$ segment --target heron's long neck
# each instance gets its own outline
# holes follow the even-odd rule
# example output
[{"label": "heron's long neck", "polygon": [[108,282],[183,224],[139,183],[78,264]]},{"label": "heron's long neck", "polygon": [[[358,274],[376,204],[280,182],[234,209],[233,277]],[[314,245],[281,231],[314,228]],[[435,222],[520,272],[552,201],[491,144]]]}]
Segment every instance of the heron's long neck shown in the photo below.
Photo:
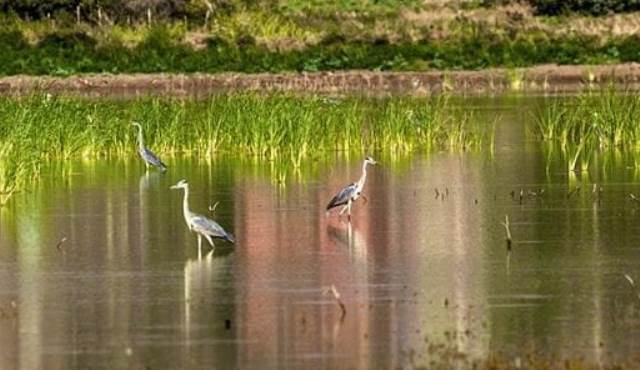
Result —
[{"label": "heron's long neck", "polygon": [[366,180],[367,172],[367,162],[364,162],[363,165],[362,170],[362,174],[358,182],[359,187],[363,187]]},{"label": "heron's long neck", "polygon": [[142,128],[138,126],[138,144],[140,149],[143,149],[144,147],[144,141],[143,137]]},{"label": "heron's long neck", "polygon": [[190,212],[188,202],[189,190],[188,188],[184,188],[183,207],[183,211],[184,217],[188,224]]}]

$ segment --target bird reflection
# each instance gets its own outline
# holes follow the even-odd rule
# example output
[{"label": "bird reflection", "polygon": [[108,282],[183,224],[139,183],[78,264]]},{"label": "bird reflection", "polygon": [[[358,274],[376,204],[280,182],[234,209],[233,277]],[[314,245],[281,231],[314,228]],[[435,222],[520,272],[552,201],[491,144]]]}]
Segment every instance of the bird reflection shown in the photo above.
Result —
[{"label": "bird reflection", "polygon": [[142,175],[141,176],[139,180],[139,189],[141,192],[149,188],[150,185],[155,185],[158,181],[160,174],[156,172],[153,173],[147,172]]},{"label": "bird reflection", "polygon": [[187,341],[190,337],[191,327],[191,309],[198,292],[201,291],[207,291],[206,286],[212,282],[213,268],[213,250],[210,250],[202,259],[199,255],[197,259],[188,259],[185,264],[183,272],[184,278],[184,300],[185,330]]},{"label": "bird reflection", "polygon": [[366,241],[360,232],[354,229],[352,224],[349,221],[348,223],[340,222],[339,225],[329,225],[327,230],[329,236],[335,243],[347,246],[352,255],[358,259],[362,259],[366,260],[367,254],[367,248]]}]

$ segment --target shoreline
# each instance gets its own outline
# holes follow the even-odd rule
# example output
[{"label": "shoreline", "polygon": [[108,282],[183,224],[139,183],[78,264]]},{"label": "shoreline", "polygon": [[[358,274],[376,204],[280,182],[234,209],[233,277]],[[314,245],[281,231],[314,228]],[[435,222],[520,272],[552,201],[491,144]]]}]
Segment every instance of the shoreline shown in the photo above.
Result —
[{"label": "shoreline", "polygon": [[640,90],[640,63],[609,65],[542,65],[533,67],[512,69],[498,68],[474,71],[387,72],[365,71],[360,70],[308,73],[251,74],[237,73],[207,74],[202,73],[186,74],[97,74],[75,75],[67,77],[18,75],[0,78],[0,95],[21,95],[38,92],[79,94],[93,96],[123,95],[127,96],[168,94],[174,96],[207,95],[219,93],[248,91],[372,95],[400,94],[404,95],[427,96],[446,92],[458,94],[540,93],[547,94],[576,93],[587,89],[598,88],[612,84],[630,91]]}]

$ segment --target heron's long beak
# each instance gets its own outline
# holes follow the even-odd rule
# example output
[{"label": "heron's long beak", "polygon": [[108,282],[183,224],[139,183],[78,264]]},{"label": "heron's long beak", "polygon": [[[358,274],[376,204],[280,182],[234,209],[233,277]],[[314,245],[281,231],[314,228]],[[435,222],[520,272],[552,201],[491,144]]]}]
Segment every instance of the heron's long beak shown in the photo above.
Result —
[{"label": "heron's long beak", "polygon": [[170,189],[175,190],[175,189],[179,189],[180,187],[176,185],[174,185],[170,187]]}]

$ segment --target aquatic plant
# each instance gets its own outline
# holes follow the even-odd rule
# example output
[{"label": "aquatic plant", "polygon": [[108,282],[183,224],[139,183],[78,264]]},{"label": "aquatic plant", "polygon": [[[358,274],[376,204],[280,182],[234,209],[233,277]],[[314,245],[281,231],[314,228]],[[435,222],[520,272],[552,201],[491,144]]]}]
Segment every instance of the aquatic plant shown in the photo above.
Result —
[{"label": "aquatic plant", "polygon": [[0,120],[3,124],[0,132],[0,189],[7,194],[24,184],[24,179],[37,176],[40,164],[47,160],[86,157],[135,155],[135,131],[130,124],[133,120],[143,123],[146,144],[163,157],[175,154],[213,156],[222,153],[240,154],[299,168],[304,158],[319,157],[337,152],[391,151],[395,153],[407,153],[421,149],[440,148],[461,150],[482,143],[484,135],[472,122],[473,116],[452,105],[447,97],[425,98],[403,97],[399,98],[332,98],[313,96],[238,94],[229,94],[206,99],[142,98],[131,100],[98,100],[40,95],[21,98],[0,97]]},{"label": "aquatic plant", "polygon": [[640,110],[640,97],[627,92],[617,92],[612,88],[594,92],[586,92],[578,96],[559,100],[545,101],[544,105],[537,110],[535,114],[537,133],[547,144],[557,145],[566,157],[569,170],[587,170],[592,158],[597,152],[609,150],[638,150],[640,146],[640,126],[636,124]]}]

